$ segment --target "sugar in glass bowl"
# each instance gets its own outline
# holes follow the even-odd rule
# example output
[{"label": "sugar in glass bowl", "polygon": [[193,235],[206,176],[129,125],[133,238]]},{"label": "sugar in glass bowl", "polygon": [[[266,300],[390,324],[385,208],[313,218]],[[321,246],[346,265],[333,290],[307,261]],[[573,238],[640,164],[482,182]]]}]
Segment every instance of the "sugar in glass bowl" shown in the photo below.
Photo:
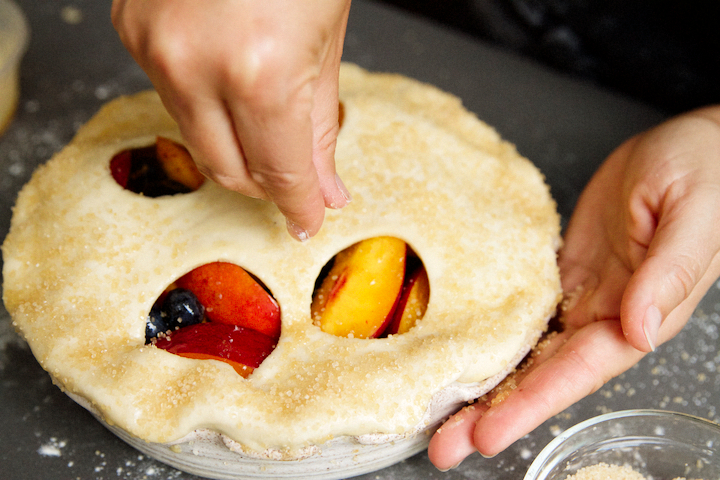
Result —
[{"label": "sugar in glass bowl", "polygon": [[523,480],[563,480],[583,468],[601,464],[628,466],[649,479],[660,480],[681,478],[711,480],[720,480],[720,425],[704,419],[685,414],[658,410],[626,410],[598,416],[580,423],[562,433],[546,446],[531,465]]}]

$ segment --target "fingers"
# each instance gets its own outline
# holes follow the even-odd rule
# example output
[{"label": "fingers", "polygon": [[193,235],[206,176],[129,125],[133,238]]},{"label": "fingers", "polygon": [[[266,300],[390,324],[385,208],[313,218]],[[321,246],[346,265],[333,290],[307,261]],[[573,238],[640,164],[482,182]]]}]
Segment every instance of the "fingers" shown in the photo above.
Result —
[{"label": "fingers", "polygon": [[630,346],[625,340],[619,322],[612,320],[593,322],[572,334],[567,333],[557,339],[552,347],[558,350],[545,361],[537,362],[537,367],[528,374],[507,398],[487,411],[477,422],[473,435],[474,444],[480,453],[486,456],[494,456],[559,412],[600,388],[608,380],[628,369],[642,358],[643,354]]},{"label": "fingers", "polygon": [[[351,198],[349,191],[336,172],[335,165],[335,146],[340,127],[339,122],[339,74],[341,51],[337,51],[335,59],[324,67],[317,84],[312,115],[313,129],[313,162],[318,175],[320,186],[326,207],[335,209],[344,207],[350,202]],[[344,27],[342,33],[344,37]]]},{"label": "fingers", "polygon": [[[273,201],[287,219],[289,232],[298,240],[305,240],[316,234],[323,221],[326,195],[321,187],[319,172],[314,161],[314,132],[311,114],[314,106],[312,77],[292,76],[270,68],[257,81],[260,87],[233,88],[240,82],[227,82],[228,86],[220,91],[202,90],[202,86],[193,87],[177,84],[171,89],[158,88],[168,109],[177,121],[201,172],[224,187],[249,196]],[[330,147],[323,150],[322,170],[332,183],[331,187],[325,186],[327,197],[332,199],[336,208],[344,207],[348,202],[339,191],[334,168],[334,143],[337,132],[337,101],[336,97],[334,118],[326,123],[332,124]]]},{"label": "fingers", "polygon": [[[613,194],[612,189],[622,178],[622,171],[616,159],[621,158],[616,151],[600,168],[582,194],[566,230],[563,248],[559,251],[558,264],[560,270],[563,289],[567,297],[563,304],[563,322],[570,327],[579,328],[595,320],[620,319],[620,303],[626,285],[632,273],[621,255],[618,255],[618,240],[624,224],[616,219],[622,218],[617,212],[621,207],[608,200]],[[623,152],[626,147],[622,146],[617,152]]]},{"label": "fingers", "polygon": [[[430,458],[440,469],[453,466],[472,451],[470,444],[486,457],[495,455],[557,413],[596,390],[607,381],[637,363],[647,351],[676,334],[685,324],[698,303],[720,274],[720,152],[720,109],[715,108],[680,117],[627,142],[617,149],[600,168],[584,191],[569,224],[559,259],[564,288],[569,295],[562,315],[567,330],[555,338],[512,393],[506,399],[486,410],[464,411],[451,419],[431,443]],[[469,424],[475,422],[471,440]]]},{"label": "fingers", "polygon": [[639,361],[644,354],[631,347],[625,340],[620,323],[616,319],[591,323],[582,328],[565,331],[544,342],[542,349],[534,355],[531,367],[515,378],[519,385],[505,399],[490,407],[483,404],[474,404],[450,418],[432,438],[428,450],[430,460],[439,469],[444,470],[455,467],[466,457],[476,451],[487,457],[493,457],[536,428],[549,418],[598,389],[611,378],[618,375]]},{"label": "fingers", "polygon": [[236,136],[241,146],[250,180],[260,186],[271,200],[275,203],[287,219],[290,232],[300,240],[308,239],[319,230],[324,214],[324,199],[320,188],[319,177],[312,160],[313,132],[311,117],[313,98],[311,79],[273,79],[261,78],[258,82],[267,82],[263,87],[252,87],[256,94],[252,97],[235,95],[236,90],[227,90],[228,101]]},{"label": "fingers", "polygon": [[228,100],[236,135],[241,146],[251,181],[260,186],[286,217],[290,233],[300,240],[308,239],[318,231],[323,221],[325,207],[342,208],[349,202],[349,195],[336,174],[334,160],[335,144],[338,132],[338,97],[339,55],[332,52],[327,53],[333,58],[324,63],[319,73],[314,69],[308,69],[302,61],[294,65],[283,52],[270,51],[255,74],[251,84],[241,88],[228,89],[224,94]]},{"label": "fingers", "polygon": [[438,429],[431,439],[428,449],[429,460],[439,469],[445,471],[456,467],[468,456],[477,451],[473,441],[473,436],[476,423],[487,410],[488,406],[481,403],[476,403],[466,407],[448,419],[442,427]]},{"label": "fingers", "polygon": [[162,97],[166,107],[177,120],[182,135],[200,171],[207,177],[224,187],[254,198],[270,200],[264,188],[253,180],[244,158],[241,145],[237,139],[229,113],[225,105],[214,96],[193,94],[190,101],[181,103],[174,100],[168,92]]},{"label": "fingers", "polygon": [[[449,418],[441,428],[437,430],[431,439],[428,449],[429,458],[437,468],[444,471],[457,466],[468,456],[477,451],[474,439],[476,424],[489,409],[491,402],[484,403],[477,402],[464,408]],[[520,383],[532,369],[554,355],[557,350],[566,342],[568,334],[563,332],[541,342],[542,349],[539,345],[533,353],[530,366],[513,374],[513,381]]]},{"label": "fingers", "polygon": [[[717,188],[703,188],[696,184],[693,188],[701,190],[686,198],[679,200],[664,212],[644,260],[630,279],[621,306],[622,325],[629,343],[640,350],[651,351],[664,339],[660,337],[660,327],[670,315],[687,319],[720,272],[718,268],[720,261],[720,194]],[[667,333],[674,334],[678,328],[673,328]]]}]

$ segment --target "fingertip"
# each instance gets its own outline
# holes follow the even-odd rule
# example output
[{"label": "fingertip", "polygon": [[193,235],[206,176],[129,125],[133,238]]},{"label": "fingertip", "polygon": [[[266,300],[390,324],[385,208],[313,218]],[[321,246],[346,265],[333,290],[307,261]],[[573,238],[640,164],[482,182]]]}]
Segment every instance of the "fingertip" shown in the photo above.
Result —
[{"label": "fingertip", "polygon": [[435,467],[442,471],[446,471],[456,467],[467,457],[477,451],[473,442],[473,434],[477,420],[486,411],[486,407],[479,404],[474,404],[466,407],[456,414],[450,417],[436,432],[431,439],[428,448],[428,457]]},{"label": "fingertip", "polygon": [[[338,132],[338,120],[328,120],[326,124],[314,125],[315,138],[313,140],[313,163],[318,176],[319,185],[327,208],[340,209],[346,206],[352,200],[348,189],[337,172],[335,162],[335,150]],[[319,117],[326,119],[337,119],[337,93],[329,104],[335,107]]]},{"label": "fingertip", "polygon": [[323,188],[323,195],[326,207],[334,209],[341,209],[348,205],[351,201],[351,195],[344,183],[338,174],[335,174],[332,186],[328,188]]},{"label": "fingertip", "polygon": [[324,217],[324,207],[322,203],[322,199],[318,197],[318,199],[304,204],[305,208],[302,210],[287,211],[280,208],[281,212],[285,217],[287,230],[291,237],[303,243],[307,241],[318,233],[323,223]]},{"label": "fingertip", "polygon": [[646,311],[643,320],[643,331],[647,345],[650,351],[655,351],[658,340],[659,331],[662,321],[662,315],[659,309],[653,305],[650,305]]},{"label": "fingertip", "polygon": [[334,140],[331,144],[322,148],[316,146],[313,155],[313,164],[317,174],[319,187],[326,207],[333,209],[339,209],[343,208],[349,204],[351,200],[351,194],[340,176],[335,169],[335,163],[334,152]]},{"label": "fingertip", "polygon": [[502,403],[487,411],[478,421],[475,429],[473,433],[473,443],[480,454],[485,458],[492,458],[501,452],[511,444],[514,439],[508,441],[504,438],[504,434],[513,429],[511,425],[506,428],[499,429],[494,426],[498,423],[497,418],[497,411],[502,407]]},{"label": "fingertip", "polygon": [[663,310],[669,308],[669,312],[676,306],[675,301],[669,293],[661,295],[662,300],[658,299],[657,292],[663,291],[664,274],[667,269],[656,258],[648,259],[635,271],[628,283],[621,302],[620,316],[623,334],[629,345],[639,351],[646,353],[653,352],[660,343],[659,332],[665,317]]},{"label": "fingertip", "polygon": [[654,352],[659,343],[659,332],[663,319],[662,312],[653,304],[651,303],[645,307],[640,305],[629,307],[621,312],[621,323],[623,335],[628,344],[637,350],[646,353]]},{"label": "fingertip", "polygon": [[302,243],[308,241],[311,237],[310,233],[304,228],[288,218],[286,218],[286,227],[290,235],[296,240]]}]

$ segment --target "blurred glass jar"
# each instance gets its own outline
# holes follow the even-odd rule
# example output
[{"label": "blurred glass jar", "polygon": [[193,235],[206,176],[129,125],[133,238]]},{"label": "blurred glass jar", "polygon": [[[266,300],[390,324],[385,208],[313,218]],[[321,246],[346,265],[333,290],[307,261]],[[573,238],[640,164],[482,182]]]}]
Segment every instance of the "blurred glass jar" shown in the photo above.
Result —
[{"label": "blurred glass jar", "polygon": [[697,417],[679,413],[654,410],[626,410],[607,414],[592,418],[570,428],[558,436],[545,447],[531,465],[523,480],[563,480],[583,468],[590,467],[603,463],[610,465],[628,466],[647,478],[662,479],[684,478],[715,480],[720,479],[720,425]]},{"label": "blurred glass jar", "polygon": [[29,36],[29,30],[27,21],[21,9],[13,2],[9,0],[0,0],[0,134],[2,134],[9,124],[17,107],[19,96],[19,73],[21,60],[27,48]]}]

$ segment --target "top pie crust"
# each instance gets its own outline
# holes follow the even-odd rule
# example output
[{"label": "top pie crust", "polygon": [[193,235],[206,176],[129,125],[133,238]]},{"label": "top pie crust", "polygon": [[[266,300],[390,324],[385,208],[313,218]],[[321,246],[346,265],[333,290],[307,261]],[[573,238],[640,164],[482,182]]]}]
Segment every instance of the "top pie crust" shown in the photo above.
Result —
[{"label": "top pie crust", "polygon": [[[120,150],[152,144],[157,134],[181,141],[180,134],[153,91],[112,100],[80,130],[70,144],[38,170],[20,193],[4,248],[4,302],[16,326],[43,367],[63,389],[86,400],[107,422],[149,442],[173,442],[200,428],[219,432],[248,450],[298,449],[346,435],[401,434],[412,431],[421,422],[433,396],[450,385],[479,383],[513,367],[517,356],[536,341],[556,307],[561,292],[555,252],[559,244],[559,217],[541,173],[492,129],[465,110],[456,97],[399,75],[369,73],[348,63],[341,68],[340,95],[345,117],[336,146],[337,171],[353,195],[353,201],[341,211],[328,210],[322,231],[307,243],[298,243],[287,235],[283,217],[272,204],[227,191],[208,181],[194,193],[156,198],[143,197],[121,188],[109,174],[109,159]],[[186,359],[144,344],[145,319],[155,299],[175,279],[197,266],[219,260],[236,263],[259,277],[278,300],[282,313],[282,334],[277,348],[247,380],[221,361]],[[405,240],[422,258],[430,279],[431,297],[424,319],[407,334],[369,340],[334,337],[313,326],[309,313],[313,285],[323,265],[338,252],[361,239],[388,234]]]}]

